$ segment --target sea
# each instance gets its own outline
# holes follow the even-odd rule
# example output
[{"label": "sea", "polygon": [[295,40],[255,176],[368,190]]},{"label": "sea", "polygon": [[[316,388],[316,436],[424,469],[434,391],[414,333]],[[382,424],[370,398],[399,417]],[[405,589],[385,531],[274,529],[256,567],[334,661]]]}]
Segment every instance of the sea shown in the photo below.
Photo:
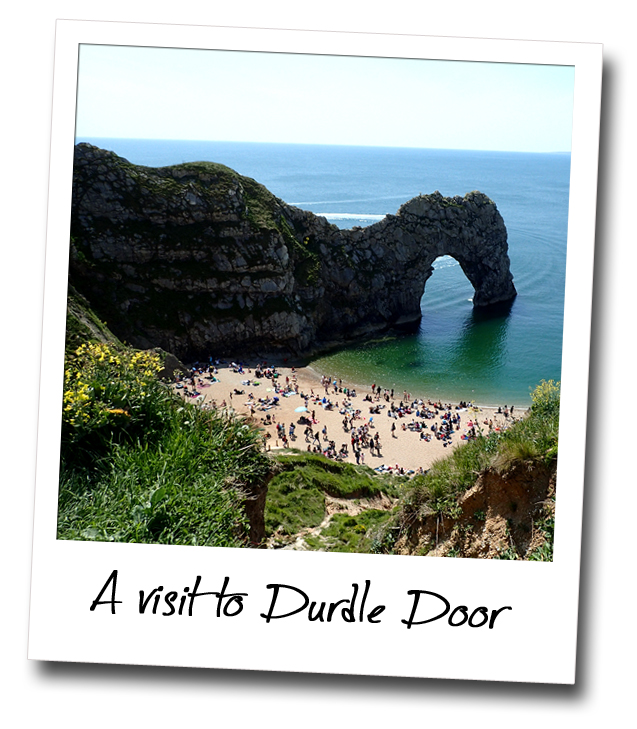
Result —
[{"label": "sea", "polygon": [[315,371],[359,385],[376,385],[445,402],[472,401],[481,405],[529,406],[531,391],[543,380],[560,380],[562,347],[570,168],[570,153],[529,153],[411,148],[165,140],[78,138],[76,142],[87,142],[112,151],[134,163],[154,167],[204,160],[221,163],[260,182],[285,202],[323,216],[341,228],[369,225],[398,210],[399,206],[415,196],[439,191],[446,196],[462,195],[475,189],[487,194],[496,204],[507,226],[511,268],[518,295],[509,309],[487,317],[472,306],[473,289],[456,260],[445,255],[437,260],[421,301],[422,318],[418,332],[383,336],[320,356],[310,364]]}]

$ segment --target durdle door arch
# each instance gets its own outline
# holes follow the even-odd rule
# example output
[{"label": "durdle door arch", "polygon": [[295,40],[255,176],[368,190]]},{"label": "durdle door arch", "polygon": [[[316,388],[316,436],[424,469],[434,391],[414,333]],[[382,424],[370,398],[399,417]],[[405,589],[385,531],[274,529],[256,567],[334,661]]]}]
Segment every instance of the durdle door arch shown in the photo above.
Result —
[{"label": "durdle door arch", "polygon": [[[342,320],[343,313],[356,309],[364,325],[391,326],[418,321],[422,315],[420,306],[426,283],[433,272],[433,262],[440,256],[448,255],[457,260],[474,289],[473,307],[488,307],[512,300],[516,295],[508,254],[507,233],[504,222],[494,202],[481,192],[471,192],[463,197],[445,198],[437,192],[430,195],[420,196],[405,203],[398,212],[367,228],[341,232],[346,255],[352,262],[352,279],[345,287],[336,279],[335,311]],[[338,328],[338,322],[332,321],[329,326]],[[349,323],[356,329],[356,321]]]},{"label": "durdle door arch", "polygon": [[478,191],[447,199],[437,192],[412,198],[395,213],[368,227],[343,230],[314,214],[286,204],[257,182],[224,166],[208,162],[190,163],[157,169],[137,166],[108,151],[80,143],[75,150],[71,231],[70,283],[120,338],[139,348],[160,347],[184,359],[209,355],[281,351],[304,356],[394,327],[421,320],[420,302],[435,259],[445,254],[454,257],[475,289],[473,311],[513,299],[516,295],[509,263],[506,226],[494,202]]}]

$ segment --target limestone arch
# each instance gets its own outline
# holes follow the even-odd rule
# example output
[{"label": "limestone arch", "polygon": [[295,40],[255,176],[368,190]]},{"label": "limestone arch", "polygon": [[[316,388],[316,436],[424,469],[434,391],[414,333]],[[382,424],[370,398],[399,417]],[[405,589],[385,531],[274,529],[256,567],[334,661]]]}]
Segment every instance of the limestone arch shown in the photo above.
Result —
[{"label": "limestone arch", "polygon": [[[364,295],[368,301],[368,320],[384,321],[388,326],[413,323],[421,319],[421,302],[427,282],[434,272],[433,261],[447,254],[455,259],[474,290],[472,306],[479,308],[512,301],[517,294],[510,269],[506,228],[495,203],[482,193],[473,191],[463,197],[445,198],[437,192],[431,195],[419,196],[402,205],[396,215],[388,215],[383,221],[349,235],[347,251],[354,263],[352,297]],[[346,305],[348,296],[341,298]]]}]

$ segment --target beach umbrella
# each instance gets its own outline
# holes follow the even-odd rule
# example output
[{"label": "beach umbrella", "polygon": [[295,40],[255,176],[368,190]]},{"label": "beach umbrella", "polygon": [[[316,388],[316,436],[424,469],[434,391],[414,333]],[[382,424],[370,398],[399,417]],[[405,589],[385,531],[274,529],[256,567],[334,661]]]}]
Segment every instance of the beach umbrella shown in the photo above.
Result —
[{"label": "beach umbrella", "polygon": [[300,406],[295,409],[295,412],[308,412],[308,408],[304,406]]}]

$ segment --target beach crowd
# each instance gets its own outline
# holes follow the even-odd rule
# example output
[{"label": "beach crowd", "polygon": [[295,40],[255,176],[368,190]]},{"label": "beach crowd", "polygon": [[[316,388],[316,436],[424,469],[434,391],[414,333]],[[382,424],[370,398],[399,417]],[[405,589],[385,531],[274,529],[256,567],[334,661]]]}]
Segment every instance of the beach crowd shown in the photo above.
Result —
[{"label": "beach crowd", "polygon": [[479,408],[473,402],[461,401],[454,405],[415,396],[405,390],[400,394],[374,383],[368,388],[354,388],[340,378],[317,374],[309,368],[269,364],[263,361],[251,366],[243,362],[226,362],[210,357],[208,364],[196,363],[187,374],[175,373],[174,389],[203,408],[235,413],[249,418],[262,429],[267,449],[296,448],[337,460],[368,465],[378,471],[410,475],[426,471],[433,461],[444,454],[444,450],[492,431],[502,430],[514,421],[514,407]]}]

